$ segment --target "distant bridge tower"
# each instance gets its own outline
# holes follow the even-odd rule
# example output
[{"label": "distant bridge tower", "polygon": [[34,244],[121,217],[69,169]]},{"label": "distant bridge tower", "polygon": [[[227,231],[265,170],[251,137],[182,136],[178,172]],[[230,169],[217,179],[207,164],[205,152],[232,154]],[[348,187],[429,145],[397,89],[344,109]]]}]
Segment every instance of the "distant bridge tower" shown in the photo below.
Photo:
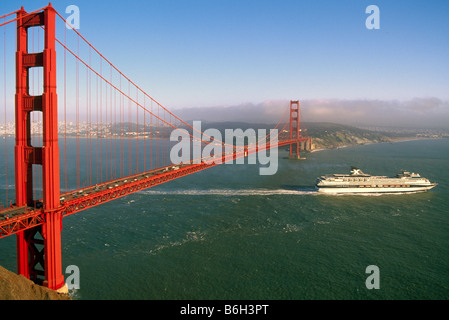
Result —
[{"label": "distant bridge tower", "polygon": [[296,142],[291,144],[290,146],[289,159],[306,159],[300,157],[300,151],[311,151],[312,145],[312,139],[302,130],[300,125],[301,117],[300,106],[299,101],[295,101],[291,100],[290,103],[290,117],[289,140],[296,140]]},{"label": "distant bridge tower", "polygon": [[[55,290],[61,288],[64,284],[61,261],[61,240],[62,216],[58,208],[60,204],[59,196],[60,192],[59,159],[57,113],[56,76],[55,25],[55,10],[50,5],[42,11],[28,16],[23,7],[17,14],[16,90],[15,101],[15,127],[16,133],[15,156],[15,178],[16,206],[36,207],[36,202],[33,198],[33,166],[41,166],[42,170],[43,208],[42,225],[21,231],[17,235],[17,253],[18,273],[38,283]],[[33,53],[28,53],[28,28],[37,26],[43,26],[45,30],[45,42],[43,52]],[[30,120],[31,112],[42,112],[43,124],[43,147],[36,147],[31,144],[31,130]],[[39,96],[30,96],[29,88],[30,68],[43,67],[43,94]]]},{"label": "distant bridge tower", "polygon": [[290,101],[290,126],[289,130],[290,134],[290,140],[296,140],[296,143],[290,145],[290,150],[289,157],[292,159],[300,159],[300,155],[299,151],[300,147],[300,140],[299,142],[300,137],[299,110],[299,101]]}]

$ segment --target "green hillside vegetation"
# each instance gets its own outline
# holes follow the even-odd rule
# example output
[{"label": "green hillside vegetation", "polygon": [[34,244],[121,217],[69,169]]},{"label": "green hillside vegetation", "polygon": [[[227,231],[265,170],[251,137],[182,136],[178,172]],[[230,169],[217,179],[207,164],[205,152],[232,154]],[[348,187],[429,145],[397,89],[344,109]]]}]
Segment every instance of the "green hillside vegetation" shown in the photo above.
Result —
[{"label": "green hillside vegetation", "polygon": [[376,132],[358,128],[350,126],[331,123],[306,123],[307,132],[308,136],[312,137],[316,149],[327,148],[336,148],[349,145],[363,144],[372,143],[389,142],[399,138],[406,137],[403,135],[394,133]]},{"label": "green hillside vegetation", "polygon": [[[306,136],[312,137],[315,149],[330,148],[336,148],[350,145],[374,143],[388,142],[407,137],[412,137],[413,135],[385,132],[376,132],[345,125],[330,123],[309,122],[304,124]],[[232,129],[239,128],[244,130],[251,128],[255,130],[260,129],[267,129],[268,133],[270,128],[276,127],[272,124],[260,124],[237,122],[219,122],[209,123],[207,122],[202,124],[202,130],[210,128],[215,128],[224,134],[225,129]],[[288,127],[282,124],[277,127],[280,131],[283,127],[286,131],[280,132],[280,139],[285,139],[289,137]]]},{"label": "green hillside vegetation", "polygon": [[[410,137],[416,138],[416,134],[410,133],[372,131],[351,126],[333,123],[319,122],[307,122],[300,125],[306,129],[302,131],[305,136],[312,137],[315,149],[330,148],[335,148],[350,145],[385,142],[393,141]],[[110,132],[105,134],[107,136],[112,133],[123,134],[130,136],[141,136],[145,134],[147,136],[154,136],[160,138],[169,138],[173,128],[169,127],[155,127],[141,125],[137,128],[137,123],[124,123],[117,126],[122,129],[117,129],[113,127],[109,128]],[[231,122],[201,122],[201,132],[210,129],[218,129],[224,139],[226,129],[241,129],[245,131],[252,128],[258,134],[258,129],[265,129],[268,135],[270,129],[276,128],[276,124],[237,122]],[[279,133],[279,140],[284,140],[289,138],[289,126],[282,123],[277,126]],[[186,125],[180,125],[179,128],[186,129],[191,135],[199,133]],[[97,130],[93,130],[94,135]]]}]

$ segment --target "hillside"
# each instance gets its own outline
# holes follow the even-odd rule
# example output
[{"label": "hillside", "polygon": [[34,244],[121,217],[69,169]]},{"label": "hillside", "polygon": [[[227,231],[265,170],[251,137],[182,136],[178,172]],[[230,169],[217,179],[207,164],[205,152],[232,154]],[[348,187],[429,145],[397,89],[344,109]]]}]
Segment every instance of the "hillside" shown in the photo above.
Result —
[{"label": "hillside", "polygon": [[[342,146],[371,143],[388,142],[406,138],[415,138],[417,135],[391,132],[372,131],[351,126],[332,123],[322,123],[310,122],[304,124],[308,136],[312,137],[315,149],[332,148],[337,148]],[[202,124],[202,130],[210,128],[218,129],[224,135],[225,129],[232,129],[239,128],[243,130],[251,128],[255,130],[260,129],[268,129],[276,127],[272,124],[262,124],[238,122],[206,122]],[[288,131],[280,132],[280,139],[288,138]],[[288,126],[284,127],[284,123],[278,126],[279,129],[284,128],[288,130]]]},{"label": "hillside", "polygon": [[52,290],[35,284],[33,282],[21,275],[18,275],[0,266],[0,300],[72,300],[69,296],[65,294],[59,294]]},{"label": "hillside", "polygon": [[[306,122],[301,124],[301,128],[306,128],[306,132],[308,136],[313,138],[315,149],[334,148],[350,145],[393,141],[407,138],[428,137],[434,136],[435,132],[431,133],[427,131],[419,130],[415,129],[406,131],[389,128],[376,128],[376,131],[354,127],[353,126],[331,123]],[[119,126],[126,137],[148,137],[152,136],[156,138],[169,138],[171,134],[172,128],[166,127],[162,128],[161,123],[153,127],[149,125],[137,127],[137,123],[120,123]],[[268,132],[276,126],[276,124],[256,123],[229,121],[213,122],[203,121],[197,129],[203,131],[213,128],[219,130],[224,140],[226,129],[241,129],[244,131],[248,129],[254,129],[258,135],[257,129],[264,129]],[[289,126],[284,123],[280,123],[276,128],[280,131],[279,139],[288,139],[289,133]],[[96,137],[97,130],[89,129],[81,124],[79,133],[81,137],[87,137],[88,133],[92,136]],[[107,125],[104,132],[104,137],[110,137],[115,136],[115,128]],[[78,130],[72,126],[67,126],[67,137],[73,137]],[[192,135],[199,131],[193,131],[192,128],[185,125],[180,125],[179,128],[186,129]],[[441,133],[437,132],[437,136],[441,137]]]},{"label": "hillside", "polygon": [[335,148],[343,146],[361,144],[387,142],[394,141],[394,140],[407,137],[406,135],[396,134],[397,133],[377,132],[371,131],[350,126],[331,123],[306,123],[305,125],[307,129],[308,136],[312,137],[316,149],[329,148]]}]

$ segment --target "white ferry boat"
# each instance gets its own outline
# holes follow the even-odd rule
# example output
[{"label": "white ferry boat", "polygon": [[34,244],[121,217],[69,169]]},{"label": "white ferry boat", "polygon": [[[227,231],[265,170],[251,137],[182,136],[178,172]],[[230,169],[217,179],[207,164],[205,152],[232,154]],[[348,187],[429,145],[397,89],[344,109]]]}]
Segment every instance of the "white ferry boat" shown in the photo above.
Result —
[{"label": "white ferry boat", "polygon": [[373,176],[364,173],[358,168],[352,167],[351,173],[349,175],[345,174],[335,174],[322,176],[317,179],[316,184],[319,192],[326,193],[398,193],[411,192],[426,191],[431,189],[437,185],[436,183],[432,183],[427,179],[417,174],[402,170],[396,177],[378,176]]}]

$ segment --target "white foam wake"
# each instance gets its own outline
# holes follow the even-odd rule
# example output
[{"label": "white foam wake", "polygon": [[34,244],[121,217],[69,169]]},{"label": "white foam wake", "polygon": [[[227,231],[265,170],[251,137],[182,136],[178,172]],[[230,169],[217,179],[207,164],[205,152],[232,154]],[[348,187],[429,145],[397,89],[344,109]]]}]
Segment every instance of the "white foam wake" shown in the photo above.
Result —
[{"label": "white foam wake", "polygon": [[207,190],[201,189],[191,189],[187,190],[168,190],[160,191],[150,190],[142,191],[140,192],[149,195],[177,195],[200,196],[205,196],[209,195],[220,196],[261,196],[284,195],[312,195],[318,193],[314,190],[299,190],[277,189],[272,190],[270,189],[211,189]]}]

